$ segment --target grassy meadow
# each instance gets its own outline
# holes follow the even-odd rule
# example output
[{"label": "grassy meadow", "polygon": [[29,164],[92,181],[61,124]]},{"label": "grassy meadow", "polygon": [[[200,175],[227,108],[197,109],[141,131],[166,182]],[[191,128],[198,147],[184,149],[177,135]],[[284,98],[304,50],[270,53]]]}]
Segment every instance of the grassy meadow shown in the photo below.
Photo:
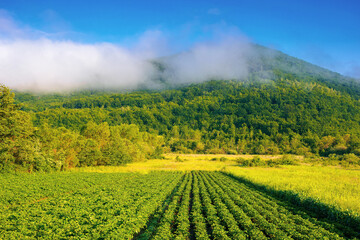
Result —
[{"label": "grassy meadow", "polygon": [[[240,157],[247,159],[251,159],[256,155],[237,155],[215,154],[165,154],[163,159],[157,159],[149,160],[145,162],[136,162],[130,163],[126,165],[120,166],[101,166],[91,167],[75,168],[70,171],[81,172],[141,172],[146,173],[150,171],[159,170],[182,171],[200,170],[209,171],[222,171],[230,167],[236,167],[237,165],[236,160]],[[272,156],[266,155],[258,155],[261,159],[266,160],[274,159],[282,157],[280,155],[276,155]]]},{"label": "grassy meadow", "polygon": [[301,165],[297,166],[289,166],[278,168],[244,168],[232,166],[227,167],[226,170],[234,175],[239,176],[257,184],[261,184],[276,190],[288,190],[298,194],[302,197],[308,197],[330,205],[338,207],[342,210],[346,210],[354,212],[359,215],[360,213],[360,170],[352,169],[345,169],[328,166],[318,166]]}]

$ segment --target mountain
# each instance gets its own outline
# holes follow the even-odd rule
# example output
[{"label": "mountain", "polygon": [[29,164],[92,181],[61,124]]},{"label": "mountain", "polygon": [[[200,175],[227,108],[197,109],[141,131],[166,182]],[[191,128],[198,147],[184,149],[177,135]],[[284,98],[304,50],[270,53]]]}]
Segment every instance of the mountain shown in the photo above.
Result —
[{"label": "mountain", "polygon": [[252,58],[249,58],[249,65],[252,73],[268,72],[273,73],[279,76],[290,78],[295,78],[300,81],[321,83],[330,88],[343,92],[345,92],[358,99],[360,95],[360,81],[354,79],[349,77],[343,76],[340,74],[296,58],[288,55],[276,50],[263,47],[259,45],[254,45],[255,52]]},{"label": "mountain", "polygon": [[[143,90],[125,93],[98,91],[85,91],[68,94],[38,95],[16,92],[16,102],[22,104],[22,112],[28,112],[36,129],[28,136],[38,140],[38,149],[49,149],[43,156],[54,150],[67,152],[65,159],[72,158],[73,162],[65,167],[80,165],[111,165],[140,159],[140,153],[145,152],[146,157],[158,155],[162,151],[190,153],[209,153],[294,154],[332,156],[351,156],[355,162],[360,159],[355,155],[360,155],[360,101],[360,87],[357,81],[279,52],[256,45],[256,50],[247,60],[249,67],[249,76],[241,80],[212,80],[202,83],[177,86],[172,85],[165,79],[158,80],[167,89],[159,90]],[[161,73],[166,67],[166,59],[154,61]],[[51,134],[65,135],[60,140],[48,139]],[[69,136],[72,140],[71,151],[67,151],[66,142]],[[121,145],[114,144],[121,139]],[[84,153],[84,147],[91,150]],[[111,160],[116,156],[117,161]],[[115,149],[128,149],[122,151]]]}]

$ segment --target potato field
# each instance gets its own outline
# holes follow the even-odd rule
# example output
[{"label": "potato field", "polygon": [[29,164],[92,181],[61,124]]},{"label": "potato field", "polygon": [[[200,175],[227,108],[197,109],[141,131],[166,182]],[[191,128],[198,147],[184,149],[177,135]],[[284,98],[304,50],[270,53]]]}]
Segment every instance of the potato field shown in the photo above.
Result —
[{"label": "potato field", "polygon": [[257,188],[230,175],[220,172],[196,171],[187,172],[167,171],[154,171],[147,174],[135,173],[62,173],[25,175],[0,175],[0,239],[360,239],[359,228],[345,221],[336,221],[323,217],[319,217],[310,210],[272,196]]}]

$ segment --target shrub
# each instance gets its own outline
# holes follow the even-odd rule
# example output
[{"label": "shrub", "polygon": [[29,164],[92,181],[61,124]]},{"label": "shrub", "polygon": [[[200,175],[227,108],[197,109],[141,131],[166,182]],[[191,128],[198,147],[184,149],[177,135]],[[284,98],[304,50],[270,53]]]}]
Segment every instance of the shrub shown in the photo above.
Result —
[{"label": "shrub", "polygon": [[228,151],[227,149],[227,154],[231,155],[235,155],[238,154],[236,150],[229,149]]},{"label": "shrub", "polygon": [[280,165],[279,162],[280,161],[273,160],[271,159],[266,162],[267,166],[272,167],[276,167]]},{"label": "shrub", "polygon": [[348,153],[350,154],[344,154],[341,158],[341,165],[344,166],[356,165],[360,165],[360,158],[356,155],[352,153]]},{"label": "shrub", "polygon": [[283,155],[281,159],[279,161],[279,165],[297,165],[297,161],[290,155]]},{"label": "shrub", "polygon": [[178,162],[183,162],[185,161],[178,156],[177,155],[175,161]]},{"label": "shrub", "polygon": [[241,166],[247,167],[251,167],[266,166],[266,162],[260,159],[260,157],[256,156],[254,156],[253,159],[249,160],[250,159],[239,160],[242,161]]},{"label": "shrub", "polygon": [[243,162],[247,160],[241,157],[240,157],[236,159],[236,163],[239,165],[243,165],[241,164],[245,163]]}]

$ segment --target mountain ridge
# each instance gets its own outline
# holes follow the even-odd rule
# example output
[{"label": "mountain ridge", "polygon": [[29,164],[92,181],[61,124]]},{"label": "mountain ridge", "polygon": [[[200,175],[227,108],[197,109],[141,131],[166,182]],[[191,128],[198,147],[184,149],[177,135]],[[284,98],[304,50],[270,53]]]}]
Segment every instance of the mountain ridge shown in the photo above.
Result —
[{"label": "mountain ridge", "polygon": [[[246,60],[247,64],[248,72],[247,76],[237,80],[246,82],[270,80],[275,81],[280,78],[295,79],[303,81],[322,83],[331,88],[345,92],[357,98],[360,98],[360,82],[354,78],[348,77],[298,58],[286,54],[278,50],[266,47],[256,44],[252,44],[252,49],[248,55]],[[28,95],[41,96],[73,96],[77,94],[95,95],[100,93],[125,93],[144,90],[151,91],[159,91],[169,89],[176,89],[188,86],[194,83],[170,83],[161,73],[165,71],[168,59],[176,55],[162,57],[159,59],[154,59],[150,61],[155,67],[158,73],[153,76],[152,81],[157,87],[149,86],[152,84],[143,84],[139,85],[138,89],[129,90],[119,89],[105,89],[97,88],[55,93],[34,93],[27,91],[14,91],[19,95],[23,94]],[[214,80],[218,80],[215,78],[211,78],[206,81]],[[222,79],[225,80],[234,80],[232,79]]]}]

